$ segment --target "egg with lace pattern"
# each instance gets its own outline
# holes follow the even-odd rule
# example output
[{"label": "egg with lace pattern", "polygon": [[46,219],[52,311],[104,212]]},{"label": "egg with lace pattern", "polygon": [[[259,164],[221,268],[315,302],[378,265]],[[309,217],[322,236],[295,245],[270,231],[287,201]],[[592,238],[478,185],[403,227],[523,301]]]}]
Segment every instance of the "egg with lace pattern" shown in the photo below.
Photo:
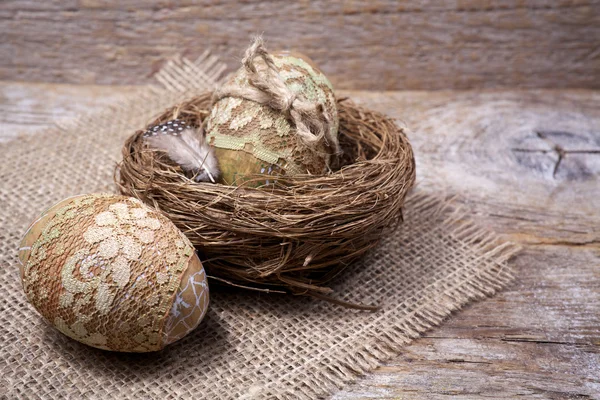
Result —
[{"label": "egg with lace pattern", "polygon": [[[217,92],[218,96],[206,123],[206,140],[214,149],[221,173],[221,184],[236,185],[246,182],[248,177],[256,174],[269,175],[292,175],[305,174],[320,175],[327,172],[332,156],[340,151],[337,139],[339,121],[336,101],[331,83],[307,56],[294,52],[281,51],[263,56],[246,56],[247,61]],[[298,133],[299,125],[292,117],[295,106],[304,109],[312,109],[315,114],[314,120],[325,136],[309,147]],[[275,101],[259,89],[253,82],[263,78],[272,80],[280,92],[279,104],[287,104],[288,109],[279,109],[273,105]],[[263,103],[235,94],[250,92],[266,99]],[[305,132],[314,131],[311,126],[306,126]]]},{"label": "egg with lace pattern", "polygon": [[133,198],[109,194],[92,194],[72,197],[59,202],[46,211],[29,227],[20,244],[19,255],[22,285],[28,300],[41,315],[64,334],[78,341],[101,349],[125,352],[145,352],[156,351],[182,338],[196,328],[206,313],[209,301],[209,293],[205,271],[190,242],[172,222],[158,211]]}]

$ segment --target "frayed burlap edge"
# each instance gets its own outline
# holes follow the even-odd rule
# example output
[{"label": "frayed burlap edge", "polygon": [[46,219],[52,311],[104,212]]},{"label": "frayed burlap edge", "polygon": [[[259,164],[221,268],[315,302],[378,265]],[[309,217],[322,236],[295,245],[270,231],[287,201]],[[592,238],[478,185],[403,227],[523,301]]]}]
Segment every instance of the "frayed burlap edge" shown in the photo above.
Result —
[{"label": "frayed burlap edge", "polygon": [[[253,386],[242,399],[280,398],[293,399],[310,399],[327,397],[375,369],[399,354],[402,348],[426,332],[439,325],[453,313],[474,301],[490,297],[508,286],[515,278],[513,268],[506,262],[522,250],[520,245],[503,239],[498,235],[482,228],[469,218],[467,209],[457,205],[458,198],[424,193],[417,188],[407,198],[405,206],[410,212],[427,214],[434,218],[441,218],[440,224],[447,228],[450,236],[468,246],[471,251],[479,252],[482,259],[494,259],[492,267],[481,271],[467,280],[455,280],[457,276],[461,276],[468,267],[457,270],[446,276],[448,281],[454,283],[450,288],[440,291],[433,287],[437,282],[425,288],[436,301],[431,301],[427,306],[419,308],[408,314],[398,322],[390,325],[389,317],[385,312],[371,324],[361,327],[360,331],[369,331],[379,320],[383,323],[368,347],[342,358],[336,358],[337,363],[330,366],[318,376],[305,376],[301,386],[282,393],[280,384],[294,374],[295,370],[290,371],[264,386]],[[398,304],[397,308],[410,307],[412,299],[408,299],[404,304]],[[331,348],[318,355],[322,357],[335,349]]]},{"label": "frayed burlap edge", "polygon": [[[457,311],[472,301],[489,297],[505,287],[515,279],[513,270],[506,262],[521,250],[519,245],[502,240],[497,234],[482,229],[468,217],[468,211],[461,207],[455,207],[456,199],[443,196],[431,196],[416,190],[407,200],[406,208],[414,212],[422,212],[427,209],[435,216],[447,215],[442,222],[453,237],[481,253],[481,257],[496,260],[491,269],[481,271],[468,281],[460,281],[451,288],[436,294],[439,300],[413,312],[414,319],[409,322],[407,317],[399,323],[386,327],[372,346],[359,352],[338,360],[339,364],[330,366],[327,371],[319,376],[305,377],[302,387],[287,393],[291,398],[297,396],[309,399],[318,396],[326,396],[354,381],[359,377],[371,371],[398,354],[401,348],[432,328],[438,325],[453,312]],[[280,383],[284,382],[287,375],[291,375],[295,371],[291,371],[262,387],[257,385],[244,398],[259,398],[263,395],[278,395]],[[178,75],[177,68],[170,68],[167,73]],[[167,90],[174,90],[172,86],[167,85]],[[458,275],[461,270],[456,270],[453,275]]]}]

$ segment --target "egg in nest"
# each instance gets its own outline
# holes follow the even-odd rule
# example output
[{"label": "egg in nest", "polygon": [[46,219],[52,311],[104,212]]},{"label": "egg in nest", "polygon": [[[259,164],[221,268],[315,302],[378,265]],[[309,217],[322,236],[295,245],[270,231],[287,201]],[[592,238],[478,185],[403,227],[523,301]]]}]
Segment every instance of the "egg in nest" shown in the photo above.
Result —
[{"label": "egg in nest", "polygon": [[[337,138],[339,122],[336,101],[332,84],[308,57],[298,53],[286,52],[267,54],[262,57],[251,55],[249,62],[253,64],[248,68],[248,62],[233,75],[219,92],[236,94],[221,96],[215,103],[207,120],[206,131],[206,140],[214,148],[221,172],[221,182],[230,186],[244,182],[246,177],[256,174],[276,175],[323,174],[328,171],[332,155],[340,152]],[[306,144],[297,132],[298,126],[290,115],[295,106],[300,106],[301,101],[302,110],[312,107],[315,119],[320,121],[326,130],[324,139],[310,145]],[[268,93],[261,95],[259,85],[253,84],[253,76],[264,77],[268,87],[269,81],[281,94],[279,102],[289,102],[283,110],[273,106]],[[265,98],[262,102],[251,100],[250,97]],[[252,47],[262,49],[262,41]],[[249,92],[254,92],[255,96],[243,96]],[[273,61],[267,64],[266,57]]]}]

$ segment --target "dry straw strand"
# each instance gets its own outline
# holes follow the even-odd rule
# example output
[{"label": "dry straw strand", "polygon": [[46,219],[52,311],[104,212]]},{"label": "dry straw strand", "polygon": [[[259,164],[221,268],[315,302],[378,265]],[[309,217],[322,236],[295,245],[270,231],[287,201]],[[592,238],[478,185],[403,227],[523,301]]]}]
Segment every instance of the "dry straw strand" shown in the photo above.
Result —
[{"label": "dry straw strand", "polygon": [[[115,178],[121,193],[135,197],[163,211],[186,235],[196,247],[208,273],[220,281],[257,289],[284,290],[289,293],[310,295],[328,299],[332,291],[326,285],[351,263],[376,245],[381,237],[401,221],[404,200],[415,179],[415,166],[413,152],[405,134],[393,121],[380,113],[357,106],[345,98],[337,101],[340,117],[339,141],[344,154],[337,159],[337,167],[330,173],[318,176],[311,175],[279,176],[275,184],[256,188],[249,185],[238,187],[206,183],[196,183],[163,153],[149,150],[142,141],[143,130],[138,131],[127,140],[122,150],[123,160],[117,167]],[[192,126],[200,127],[210,111],[212,93],[205,93],[169,109],[150,124],[155,125],[177,118]],[[257,175],[247,183],[265,181],[265,176]]]}]

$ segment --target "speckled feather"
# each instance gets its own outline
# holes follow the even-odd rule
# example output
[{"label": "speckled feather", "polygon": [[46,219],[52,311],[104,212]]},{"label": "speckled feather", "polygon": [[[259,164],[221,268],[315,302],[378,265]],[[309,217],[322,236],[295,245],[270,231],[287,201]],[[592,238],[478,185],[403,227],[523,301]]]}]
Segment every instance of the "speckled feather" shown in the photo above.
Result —
[{"label": "speckled feather", "polygon": [[153,148],[166,152],[169,157],[186,171],[191,171],[196,173],[195,180],[214,183],[219,174],[218,162],[211,147],[205,141],[201,132],[189,126],[183,121],[175,119],[159,125],[153,126],[144,133],[144,141]]}]

